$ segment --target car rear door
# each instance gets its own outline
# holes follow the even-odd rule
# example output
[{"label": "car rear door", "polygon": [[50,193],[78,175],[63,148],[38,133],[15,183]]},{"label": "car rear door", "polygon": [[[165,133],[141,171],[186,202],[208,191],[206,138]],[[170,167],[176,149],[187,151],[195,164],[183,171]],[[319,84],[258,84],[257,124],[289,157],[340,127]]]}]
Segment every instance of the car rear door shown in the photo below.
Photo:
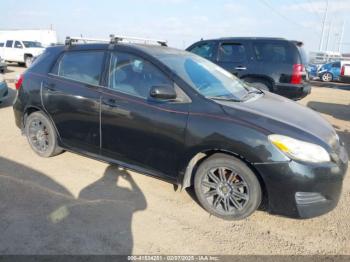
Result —
[{"label": "car rear door", "polygon": [[236,76],[240,78],[245,75],[251,70],[250,66],[249,47],[246,41],[239,41],[233,40],[235,41],[220,41],[218,45],[218,50],[217,54],[216,63],[230,72]]},{"label": "car rear door", "polygon": [[105,52],[102,50],[91,50],[89,51],[66,51],[59,59],[46,80],[42,82],[42,96],[44,107],[55,123],[59,135],[64,146],[86,152],[99,154],[100,146],[100,84],[105,58]]},{"label": "car rear door", "polygon": [[[178,169],[179,159],[184,153],[185,130],[188,116],[189,100],[185,95],[166,74],[148,60],[132,53],[120,52],[112,52],[111,57],[107,87],[104,89],[101,100],[101,117],[102,147],[101,154],[105,157],[114,159],[128,164],[132,167],[136,166],[159,176],[166,174],[168,179],[176,178]],[[173,101],[150,99],[149,93],[151,87],[157,85],[172,85],[178,94],[178,99]]]}]

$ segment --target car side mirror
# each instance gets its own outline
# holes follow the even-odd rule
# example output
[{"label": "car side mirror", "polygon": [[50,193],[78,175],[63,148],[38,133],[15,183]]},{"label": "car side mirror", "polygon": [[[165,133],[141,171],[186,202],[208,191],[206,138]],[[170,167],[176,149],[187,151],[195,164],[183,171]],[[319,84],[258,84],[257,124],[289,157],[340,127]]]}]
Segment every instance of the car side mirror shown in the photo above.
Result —
[{"label": "car side mirror", "polygon": [[159,85],[151,87],[150,92],[150,97],[157,99],[171,100],[176,99],[177,95],[175,91],[175,88],[171,85]]}]

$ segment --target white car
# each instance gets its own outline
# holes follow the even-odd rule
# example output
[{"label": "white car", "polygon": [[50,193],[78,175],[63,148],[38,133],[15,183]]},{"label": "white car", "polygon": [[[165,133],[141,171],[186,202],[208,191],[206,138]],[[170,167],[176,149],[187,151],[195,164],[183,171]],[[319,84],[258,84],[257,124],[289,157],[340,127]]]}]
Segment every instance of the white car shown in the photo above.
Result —
[{"label": "white car", "polygon": [[345,82],[350,82],[350,62],[349,62],[345,64],[344,64],[341,69],[340,77],[340,81]]},{"label": "white car", "polygon": [[4,60],[0,57],[0,73],[4,73],[6,71],[7,65]]},{"label": "white car", "polygon": [[42,54],[45,49],[39,42],[32,41],[18,40],[7,40],[0,43],[0,56],[7,62],[16,62],[21,64],[25,64],[26,67],[29,67],[33,63],[34,58]]}]

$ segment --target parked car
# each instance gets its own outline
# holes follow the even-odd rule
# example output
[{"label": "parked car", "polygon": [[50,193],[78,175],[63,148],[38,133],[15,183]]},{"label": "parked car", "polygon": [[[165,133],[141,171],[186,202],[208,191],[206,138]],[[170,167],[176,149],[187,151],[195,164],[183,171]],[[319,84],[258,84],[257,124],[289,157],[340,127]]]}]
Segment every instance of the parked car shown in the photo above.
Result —
[{"label": "parked car", "polygon": [[341,71],[343,66],[347,64],[350,64],[350,61],[335,61],[337,62],[333,62],[325,64],[320,67],[318,71],[318,75],[321,80],[321,81],[325,82],[338,81],[340,80]]},{"label": "parked car", "polygon": [[319,69],[322,65],[323,64],[309,64],[308,66],[307,64],[306,70],[309,76],[309,79],[314,80],[320,79],[319,78],[319,77],[318,73]]},{"label": "parked car", "polygon": [[39,56],[46,49],[41,46],[41,43],[33,41],[11,40],[4,40],[6,41],[0,43],[0,56],[7,62],[16,62],[20,64],[24,64],[27,68],[28,67],[32,64],[34,57]]},{"label": "parked car", "polygon": [[8,88],[6,83],[1,75],[0,76],[0,105],[8,96]]},{"label": "parked car", "polygon": [[4,73],[6,71],[7,65],[4,60],[0,57],[0,73]]},{"label": "parked car", "polygon": [[344,63],[342,66],[340,76],[340,81],[343,82],[350,82],[350,62],[347,64]]},{"label": "parked car", "polygon": [[163,46],[123,43],[116,37],[111,43],[75,44],[70,41],[65,46],[49,47],[21,77],[16,84],[18,94],[13,106],[16,124],[25,134],[31,147],[41,157],[52,157],[66,150],[71,151],[169,181],[184,188],[193,185],[197,197],[202,206],[213,215],[226,219],[242,219],[252,214],[262,203],[270,212],[286,216],[307,218],[325,213],[333,209],[338,202],[348,163],[348,157],[344,146],[331,125],[316,112],[292,101],[264,90],[259,90],[246,84],[221,67],[195,54]]},{"label": "parked car", "polygon": [[292,99],[296,100],[304,97],[311,92],[308,76],[305,69],[307,63],[307,59],[301,42],[291,41],[278,38],[244,38],[232,37],[230,38],[224,38],[208,40],[203,40],[193,44],[187,50],[203,57],[217,64],[233,74],[260,89],[267,90]]}]

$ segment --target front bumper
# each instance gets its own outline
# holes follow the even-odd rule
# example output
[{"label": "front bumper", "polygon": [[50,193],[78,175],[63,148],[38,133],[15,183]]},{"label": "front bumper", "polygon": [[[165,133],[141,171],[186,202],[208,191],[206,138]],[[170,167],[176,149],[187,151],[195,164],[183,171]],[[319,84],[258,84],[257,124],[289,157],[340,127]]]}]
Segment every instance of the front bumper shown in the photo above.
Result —
[{"label": "front bumper", "polygon": [[267,193],[268,208],[269,212],[284,216],[296,218],[310,218],[324,214],[335,208],[339,200],[341,192],[343,180],[348,166],[348,157],[344,147],[341,150],[342,157],[338,159],[337,163],[333,162],[318,164],[307,164],[295,161],[277,163],[259,164],[254,165],[263,178]]},{"label": "front bumper", "polygon": [[275,85],[275,93],[294,100],[298,100],[303,98],[309,94],[311,93],[311,85],[307,82],[304,83],[299,85],[287,84],[280,83]]}]

